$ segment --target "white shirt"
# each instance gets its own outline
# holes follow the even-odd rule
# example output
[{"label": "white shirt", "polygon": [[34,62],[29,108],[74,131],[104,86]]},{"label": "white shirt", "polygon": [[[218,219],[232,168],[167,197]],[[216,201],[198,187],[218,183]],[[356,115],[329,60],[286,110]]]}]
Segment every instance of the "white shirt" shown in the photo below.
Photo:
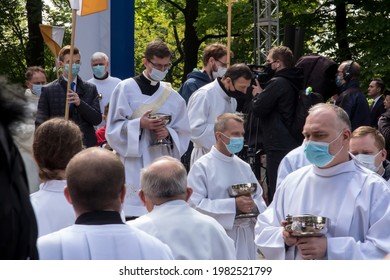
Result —
[{"label": "white shirt", "polygon": [[75,223],[75,214],[72,206],[69,204],[64,195],[64,188],[66,185],[66,180],[50,180],[40,185],[40,190],[30,195],[30,199],[36,216],[38,227],[38,236],[46,235],[71,225]]},{"label": "white shirt", "polygon": [[193,193],[190,199],[191,204],[199,211],[216,219],[225,229],[228,234],[235,242],[237,259],[256,259],[256,248],[254,242],[254,228],[255,218],[235,219],[236,215],[236,205],[235,198],[229,195],[229,189],[233,184],[250,183],[257,183],[257,188],[256,192],[252,197],[260,213],[266,209],[265,203],[262,197],[262,189],[249,165],[235,155],[230,157],[225,155],[220,152],[213,146],[210,152],[203,156],[193,164],[188,175],[188,185],[193,188]]},{"label": "white shirt", "polygon": [[[99,100],[101,113],[104,114],[104,110],[105,106],[109,103],[111,95],[118,83],[121,82],[121,79],[114,77],[113,77],[109,75],[106,79],[97,79],[94,77],[87,81],[95,85],[99,94],[101,94],[101,99]],[[103,119],[102,122],[96,127],[98,128],[102,127],[105,125],[105,121]]]},{"label": "white shirt", "polygon": [[37,244],[40,259],[45,260],[154,260],[173,259],[172,253],[168,246],[164,244],[156,238],[126,224],[85,225],[76,224],[61,230],[39,238]]},{"label": "white shirt", "polygon": [[214,127],[217,117],[223,113],[229,112],[234,113],[237,107],[237,102],[235,98],[229,97],[221,87],[217,78],[214,81],[200,88],[192,94],[188,102],[188,114],[191,130],[191,139],[194,144],[194,148],[191,155],[191,167],[195,161],[203,155],[210,151],[211,148],[215,143]]},{"label": "white shirt", "polygon": [[235,249],[233,240],[228,236],[222,226],[216,220],[193,209],[183,200],[174,200],[155,206],[151,212],[127,223],[154,236],[169,246],[173,253],[175,259],[196,260],[212,260],[235,259]]},{"label": "white shirt", "polygon": [[294,245],[286,251],[282,233],[281,222],[288,215],[310,214],[324,216],[330,219],[327,235],[327,252],[326,259],[383,259],[387,252],[390,252],[390,236],[386,230],[390,224],[390,189],[386,182],[377,174],[361,166],[353,160],[351,160],[323,170],[313,165],[306,166],[288,175],[276,191],[273,202],[264,213],[258,216],[256,227],[256,242],[266,259],[301,259],[300,253]]}]

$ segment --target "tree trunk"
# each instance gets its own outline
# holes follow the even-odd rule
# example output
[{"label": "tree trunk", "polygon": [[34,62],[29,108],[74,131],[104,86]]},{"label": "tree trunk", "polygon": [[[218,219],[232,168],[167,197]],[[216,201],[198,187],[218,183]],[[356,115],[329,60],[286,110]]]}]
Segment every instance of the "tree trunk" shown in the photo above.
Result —
[{"label": "tree trunk", "polygon": [[351,59],[351,53],[347,37],[348,32],[347,31],[347,18],[346,5],[345,1],[335,1],[336,3],[336,41],[339,47],[338,52],[338,59],[341,61],[339,62]]},{"label": "tree trunk", "polygon": [[42,9],[43,5],[42,0],[27,0],[26,5],[28,25],[28,29],[29,39],[27,43],[26,50],[26,58],[27,66],[44,66],[44,44],[42,36],[40,32],[39,25],[42,21]]},{"label": "tree trunk", "polygon": [[185,25],[184,38],[185,38],[183,46],[184,58],[184,71],[182,79],[183,84],[186,80],[188,72],[189,73],[195,68],[197,67],[198,55],[198,51],[200,44],[194,24],[196,22],[198,15],[198,10],[199,0],[187,0],[185,10]]}]

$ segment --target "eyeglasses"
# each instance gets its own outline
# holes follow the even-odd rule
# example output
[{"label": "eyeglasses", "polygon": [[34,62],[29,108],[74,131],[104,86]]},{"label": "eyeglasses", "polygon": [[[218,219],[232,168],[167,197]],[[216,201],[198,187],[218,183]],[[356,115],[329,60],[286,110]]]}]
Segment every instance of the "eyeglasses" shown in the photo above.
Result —
[{"label": "eyeglasses", "polygon": [[164,71],[166,70],[170,70],[172,66],[172,64],[170,63],[164,65],[158,64],[153,63],[151,60],[147,59],[147,61],[151,63],[154,67],[154,68],[161,69]]},{"label": "eyeglasses", "polygon": [[223,62],[218,59],[215,58],[215,60],[219,62],[219,64],[220,62],[222,66],[226,68],[228,65],[228,64]]}]

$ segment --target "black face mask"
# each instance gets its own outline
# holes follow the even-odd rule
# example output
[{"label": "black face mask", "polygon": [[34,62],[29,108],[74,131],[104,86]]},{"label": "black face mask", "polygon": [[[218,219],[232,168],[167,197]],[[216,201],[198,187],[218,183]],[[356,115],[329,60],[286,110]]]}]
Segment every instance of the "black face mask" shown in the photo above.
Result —
[{"label": "black face mask", "polygon": [[[234,91],[228,90],[227,91],[227,95],[230,97],[234,98],[238,99],[236,98],[241,98],[243,94],[242,92],[235,89]],[[232,83],[233,87],[235,88],[233,81]]]},{"label": "black face mask", "polygon": [[265,63],[264,66],[263,70],[265,74],[266,73],[269,77],[271,77],[275,74],[275,70],[274,70],[271,68],[272,64],[273,63]]}]

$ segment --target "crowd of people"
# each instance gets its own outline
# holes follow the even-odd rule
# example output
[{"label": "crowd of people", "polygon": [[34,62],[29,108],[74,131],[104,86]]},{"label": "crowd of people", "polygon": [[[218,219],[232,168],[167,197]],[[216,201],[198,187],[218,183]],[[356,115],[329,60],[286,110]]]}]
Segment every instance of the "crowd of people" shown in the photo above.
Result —
[{"label": "crowd of people", "polygon": [[[144,70],[134,77],[123,80],[110,76],[108,56],[101,52],[93,53],[90,63],[94,76],[87,81],[79,77],[81,51],[66,45],[59,53],[58,62],[61,72],[57,79],[47,84],[45,71],[36,65],[26,70],[26,92],[0,78],[0,181],[0,221],[3,226],[0,241],[0,259],[40,259],[45,260],[106,259],[228,260],[293,259],[384,259],[390,252],[390,236],[386,230],[390,225],[390,94],[381,78],[373,78],[367,90],[368,101],[359,83],[360,65],[354,60],[342,61],[335,74],[336,91],[329,102],[319,103],[310,108],[302,133],[304,140],[292,133],[298,93],[303,87],[304,74],[301,68],[295,66],[293,54],[288,47],[278,46],[269,50],[265,67],[269,80],[261,85],[249,67],[241,63],[228,65],[226,45],[208,44],[203,51],[202,69],[194,69],[177,92],[170,83],[163,81],[171,67],[171,51],[165,42],[157,40],[146,45],[143,60]],[[261,146],[266,157],[266,183],[261,185],[258,171],[240,153],[254,135],[246,131],[249,113],[261,129]],[[313,235],[298,235],[287,227],[289,218],[305,214],[327,217],[327,233]],[[69,118],[63,119],[68,110]]]}]

